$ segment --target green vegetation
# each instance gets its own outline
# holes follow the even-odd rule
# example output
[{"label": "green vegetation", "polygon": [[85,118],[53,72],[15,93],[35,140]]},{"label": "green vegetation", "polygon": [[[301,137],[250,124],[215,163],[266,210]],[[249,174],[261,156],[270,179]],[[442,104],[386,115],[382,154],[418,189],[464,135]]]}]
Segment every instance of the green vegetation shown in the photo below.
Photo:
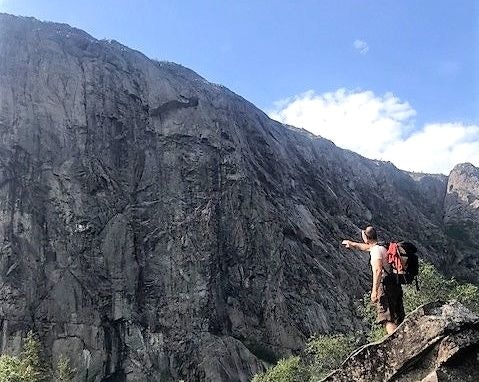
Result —
[{"label": "green vegetation", "polygon": [[31,382],[40,382],[47,381],[47,371],[41,359],[41,347],[40,343],[38,339],[33,333],[34,332],[29,332],[26,339],[24,344],[24,348],[20,358],[20,372],[23,377],[22,381]]},{"label": "green vegetation", "polygon": [[265,372],[265,373],[257,375],[253,378],[252,382],[303,382],[309,380],[309,375],[307,370],[300,362],[300,357],[295,356],[285,359],[281,359],[276,365]]},{"label": "green vegetation", "polygon": [[321,335],[312,337],[306,344],[305,351],[308,367],[308,371],[311,381],[319,381],[333,370],[338,368],[343,360],[351,353],[355,346],[355,339],[352,335],[348,336],[341,334],[335,335]]},{"label": "green vegetation", "polygon": [[[251,382],[294,382],[298,381],[311,382],[318,382],[333,370],[339,367],[342,362],[353,349],[356,344],[363,344],[365,338],[369,342],[378,341],[387,334],[381,325],[376,324],[376,310],[369,300],[369,293],[357,303],[357,311],[364,321],[366,328],[365,332],[349,336],[342,334],[313,336],[306,344],[304,350],[300,355],[280,360],[276,365],[269,368],[266,372],[255,376]],[[479,287],[468,283],[461,283],[454,279],[447,279],[432,265],[421,261],[419,279],[420,290],[416,291],[415,285],[404,287],[404,306],[407,314],[421,305],[430,302],[440,300],[457,300],[474,312],[479,313]]]},{"label": "green vegetation", "polygon": [[73,380],[75,370],[73,369],[72,368],[70,364],[70,360],[62,355],[59,360],[56,369],[56,380],[59,382],[72,382]]},{"label": "green vegetation", "polygon": [[25,380],[21,374],[20,367],[20,361],[18,358],[7,355],[2,355],[0,358],[0,382],[20,382]]},{"label": "green vegetation", "polygon": [[446,279],[432,264],[421,262],[420,267],[419,282],[420,290],[418,291],[413,287],[404,288],[404,302],[406,313],[408,313],[425,303],[437,300],[457,300],[472,311],[479,313],[479,288],[473,284],[467,283],[461,283],[454,279]]},{"label": "green vegetation", "polygon": [[362,319],[366,326],[366,330],[363,334],[367,341],[368,342],[374,342],[378,341],[383,338],[386,334],[385,328],[381,325],[376,322],[376,306],[370,303],[370,294],[366,293],[361,300],[357,303],[356,308],[358,314]]},{"label": "green vegetation", "polygon": [[47,366],[46,362],[42,359],[40,342],[33,332],[29,332],[25,340],[22,352],[19,357],[13,356],[6,354],[0,356],[0,382],[49,382],[53,381],[57,382],[71,382],[73,379],[73,371],[70,366],[68,360],[62,357],[57,366],[55,377],[52,377],[52,372]]},{"label": "green vegetation", "polygon": [[340,366],[341,361],[354,349],[354,345],[355,337],[338,334],[336,335],[321,335],[310,338],[305,347],[303,356],[293,356],[286,359],[281,359],[275,366],[270,368],[264,373],[256,375],[251,382],[292,382],[319,381],[323,378],[330,372]]}]

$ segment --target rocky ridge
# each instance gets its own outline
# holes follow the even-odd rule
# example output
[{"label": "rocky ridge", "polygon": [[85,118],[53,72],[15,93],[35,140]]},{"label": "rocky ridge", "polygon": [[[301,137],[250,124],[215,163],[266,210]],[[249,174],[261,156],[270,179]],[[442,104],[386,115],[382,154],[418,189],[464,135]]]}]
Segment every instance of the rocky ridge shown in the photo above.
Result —
[{"label": "rocky ridge", "polygon": [[383,340],[357,349],[343,364],[341,368],[330,374],[323,382],[347,382],[351,381],[364,382],[473,382],[479,380],[479,318],[457,302],[445,304],[437,302],[424,305],[412,312],[394,332]]},{"label": "rocky ridge", "polygon": [[367,257],[342,250],[338,244],[343,237],[358,237],[359,228],[370,222],[379,227],[383,238],[409,238],[419,245],[421,256],[458,277],[479,283],[478,245],[464,236],[477,232],[477,167],[460,164],[449,177],[402,172],[389,163],[369,160],[301,130],[275,122],[243,98],[181,66],[152,60],[114,41],[99,41],[82,31],[69,26],[0,14],[0,306],[1,352],[17,351],[27,330],[33,328],[40,333],[48,356],[54,361],[63,353],[73,359],[78,381],[246,381],[267,362],[299,349],[311,334],[355,329],[361,326],[352,304],[367,288],[369,281]]}]

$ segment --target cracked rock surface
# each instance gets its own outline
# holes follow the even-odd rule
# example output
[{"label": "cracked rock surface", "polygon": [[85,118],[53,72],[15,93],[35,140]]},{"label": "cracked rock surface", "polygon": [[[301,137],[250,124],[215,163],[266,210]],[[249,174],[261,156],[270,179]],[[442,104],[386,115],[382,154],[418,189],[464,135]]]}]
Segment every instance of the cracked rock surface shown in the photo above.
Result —
[{"label": "cracked rock surface", "polygon": [[[97,40],[82,31],[69,26],[0,14],[0,323],[2,352],[17,352],[27,331],[33,327],[40,335],[47,355],[54,363],[62,354],[72,358],[77,381],[247,381],[267,363],[299,350],[311,334],[358,329],[362,324],[352,305],[369,288],[368,256],[339,248],[341,238],[359,239],[359,229],[369,222],[377,226],[383,238],[407,238],[417,243],[421,256],[461,278],[479,283],[477,243],[462,240],[446,223],[467,217],[467,232],[478,232],[477,204],[469,197],[465,203],[462,191],[477,195],[477,182],[469,183],[468,173],[460,173],[462,187],[449,188],[447,176],[405,173],[389,163],[369,160],[304,131],[275,122],[243,98],[181,66],[152,60],[114,41]],[[460,188],[461,208],[456,208],[450,193]]]}]

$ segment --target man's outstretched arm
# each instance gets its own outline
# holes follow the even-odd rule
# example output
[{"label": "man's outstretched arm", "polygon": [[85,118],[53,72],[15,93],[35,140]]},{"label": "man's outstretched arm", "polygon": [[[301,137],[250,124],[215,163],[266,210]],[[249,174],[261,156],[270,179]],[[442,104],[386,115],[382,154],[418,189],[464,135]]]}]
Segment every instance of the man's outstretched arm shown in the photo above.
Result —
[{"label": "man's outstretched arm", "polygon": [[373,245],[365,243],[356,242],[348,240],[343,240],[342,243],[343,246],[350,249],[355,249],[363,251],[369,251],[370,249]]}]

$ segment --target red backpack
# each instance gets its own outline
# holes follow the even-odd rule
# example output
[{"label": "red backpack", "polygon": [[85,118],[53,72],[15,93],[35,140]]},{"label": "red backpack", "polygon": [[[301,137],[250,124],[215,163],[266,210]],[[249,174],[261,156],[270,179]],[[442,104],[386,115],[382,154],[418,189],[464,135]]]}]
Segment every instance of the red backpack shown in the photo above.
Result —
[{"label": "red backpack", "polygon": [[393,242],[382,244],[387,249],[388,263],[390,264],[399,284],[410,284],[415,281],[417,290],[419,290],[417,278],[419,271],[419,260],[416,253],[417,249],[415,245],[409,242],[403,241],[398,242]]}]

